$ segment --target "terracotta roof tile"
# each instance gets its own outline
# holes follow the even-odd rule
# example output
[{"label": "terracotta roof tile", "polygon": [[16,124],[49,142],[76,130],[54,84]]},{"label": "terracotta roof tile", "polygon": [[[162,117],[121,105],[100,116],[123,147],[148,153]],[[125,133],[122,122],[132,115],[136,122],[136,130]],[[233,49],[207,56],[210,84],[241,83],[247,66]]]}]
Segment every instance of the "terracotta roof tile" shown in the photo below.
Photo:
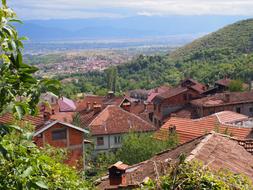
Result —
[{"label": "terracotta roof tile", "polygon": [[177,88],[172,88],[169,90],[156,96],[155,100],[157,98],[161,99],[165,99],[170,98],[177,95],[187,91],[188,89],[184,87],[175,87]]},{"label": "terracotta roof tile", "polygon": [[[175,148],[168,150],[162,152],[158,154],[150,159],[132,166],[127,167],[124,176],[124,184],[121,184],[113,188],[122,187],[126,188],[135,185],[140,186],[146,178],[151,178],[149,179],[156,180],[160,176],[166,175],[166,168],[175,163],[178,162],[179,158],[182,153],[186,156],[186,161],[196,160],[201,161],[209,167],[214,170],[225,169],[231,170],[232,172],[241,174],[242,173],[247,176],[253,181],[253,156],[248,152],[241,146],[239,145],[239,141],[230,137],[216,133],[210,133],[192,140],[186,143],[182,144]],[[98,188],[101,189],[110,189],[109,177],[106,177],[99,183]]]},{"label": "terracotta roof tile", "polygon": [[98,114],[94,120],[90,123],[89,128],[91,132],[92,135],[113,134],[126,133],[130,131],[140,132],[144,132],[153,131],[156,129],[154,126],[135,115],[124,110],[117,106],[116,106],[111,105],[106,107],[103,111]]},{"label": "terracotta roof tile", "polygon": [[[29,122],[33,125],[37,127],[40,127],[44,125],[46,121],[45,121],[43,117],[37,116],[32,116],[28,115],[24,117],[23,120]],[[0,124],[12,124],[12,123],[14,120],[14,118],[12,114],[11,113],[7,113],[2,116],[0,116]]]},{"label": "terracotta roof tile", "polygon": [[[167,138],[169,133],[169,129],[174,126],[176,127],[176,132],[178,136],[179,140],[180,143],[184,143],[209,132],[217,130],[222,133],[226,132],[231,135],[242,139],[248,138],[251,135],[252,129],[248,128],[241,128],[223,123],[222,124],[216,114],[210,116],[199,119],[192,119],[173,117],[168,120],[161,128],[160,130],[156,132],[154,136],[158,139],[163,140]],[[221,113],[222,117],[227,118],[225,115],[227,113]],[[227,115],[231,115],[230,111]],[[225,122],[228,119],[224,119]],[[237,118],[241,118],[240,116]]]},{"label": "terracotta roof tile", "polygon": [[191,104],[197,106],[211,107],[216,106],[231,104],[235,104],[247,102],[253,102],[253,91],[249,91],[251,92],[236,92],[224,93],[214,94],[216,95],[206,97],[191,101]]}]

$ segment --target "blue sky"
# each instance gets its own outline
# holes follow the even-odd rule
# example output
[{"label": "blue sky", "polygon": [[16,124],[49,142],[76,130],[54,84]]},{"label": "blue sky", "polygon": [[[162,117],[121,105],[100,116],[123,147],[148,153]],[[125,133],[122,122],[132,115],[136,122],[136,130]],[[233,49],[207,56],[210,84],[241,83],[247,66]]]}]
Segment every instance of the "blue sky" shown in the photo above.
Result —
[{"label": "blue sky", "polygon": [[117,18],[134,16],[138,15],[149,16],[186,15],[234,15],[253,16],[253,0],[9,0],[9,6],[15,10],[20,18],[25,20],[36,19],[60,19],[83,18]]}]

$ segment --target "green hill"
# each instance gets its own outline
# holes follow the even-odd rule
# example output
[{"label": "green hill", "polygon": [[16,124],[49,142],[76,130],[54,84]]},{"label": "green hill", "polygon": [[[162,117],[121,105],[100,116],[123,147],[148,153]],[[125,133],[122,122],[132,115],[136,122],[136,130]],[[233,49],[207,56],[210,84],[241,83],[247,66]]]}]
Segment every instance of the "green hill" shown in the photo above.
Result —
[{"label": "green hill", "polygon": [[[214,81],[225,77],[229,77],[233,79],[240,79],[246,82],[253,80],[253,18],[235,23],[203,37],[183,47],[176,50],[169,55],[144,56],[140,56],[135,60],[127,64],[116,67],[118,72],[116,85],[118,91],[124,91],[132,89],[141,88],[149,89],[163,84],[176,85],[178,82],[186,77],[190,77],[207,84],[212,85]],[[79,76],[82,80],[82,84],[78,84],[80,89],[87,83],[91,86],[96,86],[97,88],[106,90],[108,85],[106,71],[99,73],[90,73]]]},{"label": "green hill", "polygon": [[231,25],[229,25],[215,32],[205,36],[179,49],[173,52],[170,57],[174,59],[179,59],[183,58],[188,57],[195,54],[200,54],[200,52],[206,52],[208,51],[216,53],[218,50],[238,54],[236,55],[252,53],[253,51],[253,19],[249,19],[247,20],[243,20]]}]

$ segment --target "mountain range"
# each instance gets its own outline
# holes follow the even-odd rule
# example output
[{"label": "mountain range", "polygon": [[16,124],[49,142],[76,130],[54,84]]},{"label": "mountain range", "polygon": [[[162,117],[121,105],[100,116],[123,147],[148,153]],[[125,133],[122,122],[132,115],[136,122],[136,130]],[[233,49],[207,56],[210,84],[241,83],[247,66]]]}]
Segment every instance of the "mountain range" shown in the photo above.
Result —
[{"label": "mountain range", "polygon": [[32,42],[41,41],[51,41],[74,40],[86,39],[93,40],[120,39],[128,39],[141,38],[165,36],[191,35],[204,34],[212,32],[226,25],[241,19],[245,19],[247,17],[239,16],[168,16],[164,17],[158,16],[134,16],[136,17],[118,18],[102,18],[80,19],[58,20],[25,20],[23,25],[17,25],[18,30],[22,36],[27,36]]}]

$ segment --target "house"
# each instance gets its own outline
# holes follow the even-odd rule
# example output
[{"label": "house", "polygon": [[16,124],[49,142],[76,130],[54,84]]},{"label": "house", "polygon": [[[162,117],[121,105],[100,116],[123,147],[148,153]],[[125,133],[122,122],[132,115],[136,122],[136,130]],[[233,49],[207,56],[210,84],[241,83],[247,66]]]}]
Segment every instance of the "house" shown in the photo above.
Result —
[{"label": "house", "polygon": [[[214,171],[225,170],[229,170],[236,174],[243,174],[253,181],[253,155],[244,148],[246,141],[244,140],[240,140],[221,134],[212,132],[193,139],[172,149],[161,152],[150,159],[134,165],[128,166],[120,162],[117,163],[109,168],[109,175],[105,176],[99,180],[97,180],[97,188],[102,190],[123,189],[134,189],[139,187],[149,179],[156,181],[160,177],[166,175],[167,168],[179,162],[180,157],[183,153],[186,157],[185,162],[198,161],[202,162],[205,167],[208,167]],[[253,142],[247,146],[251,145],[251,151],[253,147]]]},{"label": "house", "polygon": [[225,110],[232,111],[246,115],[250,116],[251,118],[253,115],[253,91],[248,91],[250,92],[237,92],[219,93],[212,96],[210,96],[191,101],[191,104],[194,108],[198,117],[202,117],[207,116],[214,113]]},{"label": "house", "polygon": [[[80,116],[80,120],[84,120],[81,125],[82,126],[90,131],[91,137],[95,145],[95,151],[98,152],[112,150],[114,150],[120,147],[122,142],[122,137],[126,134],[130,132],[150,132],[155,131],[155,127],[153,125],[132,113],[126,111],[118,106],[110,105],[101,111],[97,113],[93,111],[89,119]],[[87,126],[87,120],[89,123]],[[87,117],[87,113],[85,116]]]},{"label": "house", "polygon": [[161,140],[167,140],[168,136],[171,132],[175,132],[177,134],[178,138],[180,144],[190,141],[193,139],[212,131],[216,131],[222,133],[229,134],[234,137],[241,139],[253,139],[253,128],[240,126],[236,125],[233,125],[233,123],[246,121],[250,119],[247,116],[229,111],[223,111],[203,118],[197,119],[180,118],[176,117],[172,117],[154,134],[154,138]]},{"label": "house", "polygon": [[[39,147],[43,147],[48,144],[54,147],[66,148],[69,152],[68,156],[66,159],[66,163],[72,166],[76,166],[76,162],[80,160],[83,154],[83,145],[90,142],[85,139],[85,137],[90,132],[86,130],[65,122],[60,121],[56,120],[52,120],[46,117],[37,116],[33,116],[27,115],[21,120],[31,124],[35,126],[33,138],[34,143]],[[7,113],[0,117],[0,124],[13,124],[14,120],[13,114]]]},{"label": "house", "polygon": [[86,130],[68,123],[63,122],[55,120],[50,120],[43,126],[36,130],[33,136],[33,139],[35,143],[38,147],[44,147],[48,144],[54,147],[65,148],[69,151],[68,156],[67,160],[66,158],[66,163],[70,165],[76,166],[77,162],[80,161],[83,155],[84,144],[90,142],[85,139],[85,138],[89,132],[89,131]]},{"label": "house", "polygon": [[172,113],[176,112],[184,108],[191,100],[196,99],[201,97],[201,93],[202,93],[206,90],[206,86],[193,80],[194,79],[187,79],[183,81],[182,81],[180,85],[180,86],[173,88],[169,89],[169,90],[158,95],[153,99],[154,109],[154,113],[153,122],[156,127],[161,127],[162,125],[166,120],[166,119],[170,117]]},{"label": "house", "polygon": [[158,95],[169,90],[171,87],[169,86],[164,85],[159,87],[158,87],[154,89],[149,90],[146,102],[148,103],[152,103],[153,99]]}]

